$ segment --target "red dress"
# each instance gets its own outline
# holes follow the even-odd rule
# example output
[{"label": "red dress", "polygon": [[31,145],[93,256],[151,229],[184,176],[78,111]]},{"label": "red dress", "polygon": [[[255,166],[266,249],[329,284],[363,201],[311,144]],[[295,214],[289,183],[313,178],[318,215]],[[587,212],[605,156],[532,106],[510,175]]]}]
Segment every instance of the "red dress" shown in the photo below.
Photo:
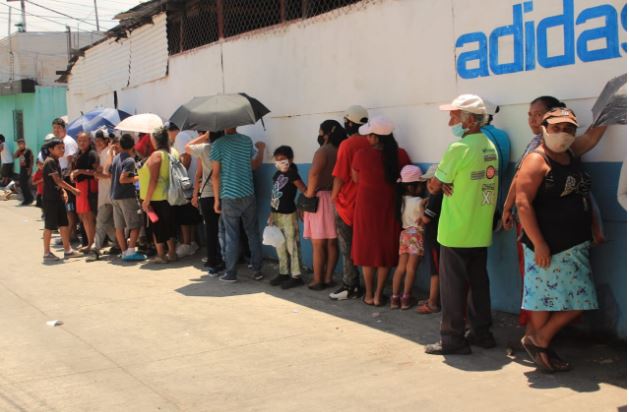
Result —
[{"label": "red dress", "polygon": [[[381,151],[370,147],[357,152],[352,163],[352,168],[358,172],[358,187],[353,222],[352,259],[356,265],[371,267],[392,267],[398,265],[399,239],[401,227],[396,217],[396,185],[386,181],[385,177]],[[398,163],[399,169],[411,163],[408,155],[404,149],[398,149]]]}]

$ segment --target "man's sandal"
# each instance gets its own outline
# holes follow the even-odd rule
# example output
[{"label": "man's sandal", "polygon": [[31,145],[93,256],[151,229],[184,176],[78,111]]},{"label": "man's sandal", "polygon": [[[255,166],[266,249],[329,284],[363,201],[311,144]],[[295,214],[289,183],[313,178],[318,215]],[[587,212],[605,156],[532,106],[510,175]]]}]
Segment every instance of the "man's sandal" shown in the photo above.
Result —
[{"label": "man's sandal", "polygon": [[440,311],[440,307],[431,304],[427,301],[420,304],[417,309],[416,312],[420,314],[432,314],[439,313]]}]

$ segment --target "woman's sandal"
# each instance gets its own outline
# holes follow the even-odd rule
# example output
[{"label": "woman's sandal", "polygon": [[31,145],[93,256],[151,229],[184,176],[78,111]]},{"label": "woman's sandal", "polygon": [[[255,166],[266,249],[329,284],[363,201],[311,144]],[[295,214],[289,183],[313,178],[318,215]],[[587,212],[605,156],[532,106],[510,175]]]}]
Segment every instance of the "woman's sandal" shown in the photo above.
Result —
[{"label": "woman's sandal", "polygon": [[333,280],[329,282],[323,282],[322,284],[324,289],[329,288],[335,287],[338,284]]},{"label": "woman's sandal", "polygon": [[399,309],[400,307],[400,295],[393,295],[391,296],[390,309],[394,310],[395,309]]},{"label": "woman's sandal", "polygon": [[427,301],[425,301],[418,306],[416,312],[420,314],[430,314],[439,313],[440,311],[440,307],[438,306],[432,305]]},{"label": "woman's sandal", "polygon": [[[537,366],[540,371],[546,373],[551,373],[556,372],[551,362],[549,353],[548,348],[543,348],[536,345],[532,342],[529,336],[524,336],[521,340],[521,344],[526,351],[530,358]],[[545,354],[546,356],[546,360],[541,356]]]},{"label": "woman's sandal", "polygon": [[364,295],[361,300],[362,300],[362,301],[365,305],[374,306],[374,302],[373,299],[371,303],[366,301]]},{"label": "woman's sandal", "polygon": [[312,283],[307,286],[307,287],[312,290],[317,291],[321,291],[325,289],[326,287],[324,283]]},{"label": "woman's sandal", "polygon": [[388,297],[383,294],[380,301],[376,303],[376,300],[374,296],[374,306],[378,307],[382,307],[386,305],[388,299],[386,298]]},{"label": "woman's sandal", "polygon": [[411,308],[412,306],[412,298],[410,294],[403,294],[401,300],[401,309],[403,310],[407,310]]},{"label": "woman's sandal", "polygon": [[168,258],[157,255],[150,259],[148,263],[153,264],[168,264],[169,262]]},{"label": "woman's sandal", "polygon": [[547,350],[549,360],[554,370],[558,372],[566,372],[572,370],[572,365],[568,362],[564,360],[550,347]]}]

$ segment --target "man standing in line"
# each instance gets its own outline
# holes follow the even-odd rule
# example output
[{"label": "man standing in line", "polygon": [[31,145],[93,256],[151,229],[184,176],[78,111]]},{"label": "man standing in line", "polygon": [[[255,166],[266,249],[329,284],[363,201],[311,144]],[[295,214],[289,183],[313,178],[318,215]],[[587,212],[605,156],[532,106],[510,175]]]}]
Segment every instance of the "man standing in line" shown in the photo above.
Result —
[{"label": "man standing in line", "polygon": [[258,150],[257,155],[252,159],[255,153],[254,146],[250,137],[237,133],[235,128],[225,129],[225,136],[215,141],[211,148],[210,157],[212,161],[212,178],[213,192],[220,195],[215,197],[214,208],[215,212],[221,214],[221,219],[225,232],[225,253],[226,273],[219,280],[232,283],[237,281],[237,264],[239,252],[240,232],[240,224],[241,218],[247,236],[251,253],[251,265],[254,271],[253,280],[262,280],[264,276],[261,271],[262,265],[262,247],[257,212],[252,172],[262,164],[265,146],[264,142],[257,142],[255,146]]},{"label": "man standing in line", "polygon": [[[440,162],[434,178],[429,183],[429,191],[434,194],[441,192],[445,193],[438,229],[438,242],[442,245],[439,272],[442,308],[441,342],[426,346],[426,353],[443,355],[452,354],[471,354],[470,344],[488,348],[495,346],[495,341],[491,331],[491,310],[489,284],[487,269],[487,249],[492,240],[492,227],[499,182],[498,155],[494,145],[480,130],[487,120],[487,112],[483,100],[475,95],[466,94],[458,97],[449,105],[443,105],[439,108],[450,113],[449,125],[454,136],[461,139],[451,144]],[[471,326],[469,333],[465,334],[466,314],[467,305],[467,318]]]},{"label": "man standing in line", "polygon": [[12,149],[9,142],[5,138],[4,136],[0,134],[0,170],[1,186],[5,186],[9,184],[13,178],[14,164],[13,154]]},{"label": "man standing in line", "polygon": [[18,149],[13,157],[18,158],[20,167],[19,182],[23,197],[22,206],[30,205],[34,200],[32,192],[31,178],[34,162],[34,156],[32,151],[27,147],[24,138],[17,139]]},{"label": "man standing in line", "polygon": [[368,112],[364,107],[356,105],[348,108],[344,115],[344,127],[349,137],[340,144],[337,154],[337,160],[333,172],[334,180],[331,198],[335,202],[336,210],[335,222],[339,244],[343,258],[343,283],[339,289],[329,295],[330,299],[337,300],[345,300],[355,298],[359,298],[362,294],[360,287],[359,274],[357,267],[353,263],[351,255],[352,245],[352,221],[357,192],[357,186],[352,177],[352,163],[355,153],[362,149],[370,146],[366,138],[358,133],[359,126],[368,123]]},{"label": "man standing in line", "polygon": [[[74,139],[66,134],[66,125],[64,120],[60,118],[55,118],[52,123],[52,130],[55,137],[63,142],[65,150],[63,156],[58,159],[59,165],[61,169],[61,177],[67,184],[71,186],[70,174],[72,170],[72,166],[75,156],[78,152],[78,145]],[[76,238],[76,226],[78,221],[76,211],[76,202],[74,194],[70,191],[67,191],[67,195],[68,199],[66,203],[66,208],[69,227],[70,239]]]}]

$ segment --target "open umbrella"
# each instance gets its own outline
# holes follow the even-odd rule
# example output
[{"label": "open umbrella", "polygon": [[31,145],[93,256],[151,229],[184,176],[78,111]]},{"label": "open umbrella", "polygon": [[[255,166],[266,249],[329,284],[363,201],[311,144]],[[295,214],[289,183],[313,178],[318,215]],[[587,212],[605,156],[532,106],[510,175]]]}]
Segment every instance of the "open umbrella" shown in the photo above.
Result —
[{"label": "open umbrella", "polygon": [[186,129],[210,131],[220,131],[226,129],[244,125],[254,124],[270,111],[261,102],[256,99],[251,97],[244,93],[236,94],[221,94],[210,96],[196,97],[178,108],[169,120],[176,125],[182,130]]},{"label": "open umbrella", "polygon": [[123,120],[131,115],[121,110],[110,108],[96,108],[84,114],[70,123],[67,127],[67,134],[75,138],[77,137],[80,132],[92,132],[103,127],[112,128]]},{"label": "open umbrella", "polygon": [[128,117],[118,124],[115,129],[123,131],[143,133],[151,133],[163,126],[163,121],[158,115],[150,113],[142,113],[144,114],[139,114]]},{"label": "open umbrella", "polygon": [[627,73],[608,81],[603,90],[592,108],[594,122],[592,126],[599,126],[617,124],[626,124],[627,112]]}]

